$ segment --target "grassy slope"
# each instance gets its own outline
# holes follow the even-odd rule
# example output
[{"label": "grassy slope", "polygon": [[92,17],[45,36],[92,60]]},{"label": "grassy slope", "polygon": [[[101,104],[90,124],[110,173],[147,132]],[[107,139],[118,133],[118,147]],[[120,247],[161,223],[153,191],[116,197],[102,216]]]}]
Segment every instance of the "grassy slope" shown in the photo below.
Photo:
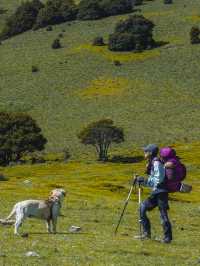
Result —
[{"label": "grassy slope", "polygon": [[[54,27],[54,32],[48,32],[44,29],[36,32],[28,32],[4,42],[0,47],[1,62],[0,67],[0,109],[17,110],[27,111],[37,119],[49,141],[48,148],[55,150],[67,145],[75,152],[83,152],[84,147],[79,144],[76,135],[82,126],[92,121],[105,117],[112,118],[116,123],[124,128],[127,141],[122,147],[126,150],[133,142],[140,145],[150,141],[165,142],[172,142],[186,138],[190,140],[198,138],[200,119],[198,108],[199,104],[199,73],[200,69],[199,62],[200,46],[190,46],[189,41],[189,31],[192,25],[200,23],[198,17],[200,5],[198,0],[194,0],[189,4],[187,0],[176,0],[173,5],[163,5],[161,0],[156,0],[142,5],[142,13],[155,22],[155,39],[159,41],[165,41],[170,43],[171,47],[163,47],[139,54],[129,53],[109,53],[106,48],[94,48],[89,45],[95,36],[101,35],[107,38],[109,33],[113,31],[114,25],[120,18],[119,16],[108,18],[94,22],[77,22],[70,25],[64,24]],[[55,51],[50,48],[52,41],[64,28],[65,32],[62,41],[63,49]],[[36,74],[31,74],[31,65],[38,65],[40,72]],[[118,59],[123,63],[122,67],[115,67],[111,61]],[[12,6],[10,1],[3,1],[2,6],[8,8]]]},{"label": "grassy slope", "polygon": [[[66,24],[55,27],[53,32],[40,31],[26,33],[4,42],[0,49],[1,64],[0,69],[0,109],[28,110],[39,122],[50,141],[49,148],[53,149],[68,145],[76,152],[81,149],[76,139],[75,134],[83,124],[105,116],[113,118],[117,123],[125,128],[127,135],[127,141],[122,152],[130,154],[130,146],[133,141],[139,144],[150,141],[174,142],[185,137],[192,139],[198,138],[199,122],[198,108],[199,100],[199,70],[198,57],[200,46],[189,46],[188,33],[190,26],[199,22],[197,15],[200,3],[196,0],[189,4],[187,0],[176,0],[173,6],[164,6],[157,0],[142,7],[144,14],[153,20],[157,26],[155,32],[156,40],[169,41],[173,47],[168,49],[162,48],[140,54],[112,54],[103,49],[94,49],[89,44],[96,35],[108,36],[119,17],[108,18],[102,21],[74,23],[70,27]],[[0,217],[5,217],[15,202],[29,197],[44,198],[53,187],[60,185],[68,190],[69,194],[63,207],[63,214],[67,215],[59,221],[59,234],[55,236],[45,235],[43,222],[34,221],[25,223],[23,230],[31,233],[28,239],[14,238],[12,228],[0,228],[0,254],[4,253],[6,257],[0,256],[0,265],[16,266],[21,265],[68,265],[109,265],[195,265],[199,256],[199,209],[198,205],[200,188],[199,183],[200,172],[199,165],[200,160],[199,143],[175,146],[187,164],[189,172],[188,180],[195,188],[191,195],[173,195],[170,214],[174,230],[174,241],[172,245],[167,246],[152,242],[140,242],[133,240],[132,236],[138,232],[136,195],[133,195],[118,236],[114,237],[113,232],[129,187],[128,183],[133,171],[143,173],[144,162],[132,165],[120,164],[100,164],[87,161],[81,162],[72,162],[66,165],[58,164],[14,167],[1,169],[10,180],[2,183],[0,196],[1,212]],[[50,43],[63,29],[67,30],[62,41],[64,46],[63,50],[55,51],[50,49]],[[153,226],[153,235],[161,235],[158,212],[152,212]],[[66,233],[71,224],[83,226],[82,234],[74,235]],[[23,256],[29,249],[41,253],[42,259],[28,259]],[[2,0],[1,6],[12,9],[16,2]],[[31,64],[39,65],[40,71],[36,76],[31,74]],[[115,58],[124,62],[121,68],[114,67],[112,62]],[[27,179],[32,180],[33,186],[28,187],[22,182]],[[183,3],[188,5],[183,10]],[[120,191],[117,186],[123,186]]]},{"label": "grassy slope", "polygon": [[[45,198],[51,189],[59,185],[64,187],[69,193],[64,203],[62,213],[66,216],[60,218],[58,226],[59,234],[50,236],[45,233],[45,225],[41,222],[33,220],[25,223],[23,227],[23,232],[29,232],[29,238],[25,239],[13,236],[13,228],[0,227],[0,236],[1,253],[6,254],[5,258],[0,257],[0,265],[16,266],[21,265],[35,265],[40,266],[54,265],[79,266],[94,265],[116,265],[170,265],[195,265],[199,257],[199,236],[198,232],[199,224],[199,197],[200,187],[198,179],[200,175],[200,170],[199,166],[200,156],[198,145],[194,144],[189,147],[180,145],[176,146],[179,154],[187,165],[189,172],[187,182],[191,183],[194,187],[193,193],[186,195],[177,194],[172,196],[170,216],[173,225],[174,241],[170,246],[162,245],[153,241],[141,242],[133,239],[133,235],[138,233],[137,212],[137,196],[133,194],[122,224],[120,228],[118,236],[114,237],[113,232],[129,189],[128,181],[131,177],[133,171],[142,173],[144,168],[144,162],[131,165],[123,164],[91,164],[86,162],[78,163],[42,165],[32,166],[21,166],[3,169],[4,174],[8,177],[9,181],[1,182],[1,189],[0,198],[1,210],[0,217],[6,217],[15,201],[29,198]],[[149,214],[153,221],[152,228],[153,236],[161,236],[161,228],[157,210]],[[81,234],[74,235],[68,233],[68,229],[72,224],[81,226],[83,230]],[[30,250],[38,252],[42,257],[38,259],[32,258],[25,258],[24,254]],[[27,179],[32,181],[32,186],[27,186],[22,182]],[[145,198],[146,189],[142,197]]]}]

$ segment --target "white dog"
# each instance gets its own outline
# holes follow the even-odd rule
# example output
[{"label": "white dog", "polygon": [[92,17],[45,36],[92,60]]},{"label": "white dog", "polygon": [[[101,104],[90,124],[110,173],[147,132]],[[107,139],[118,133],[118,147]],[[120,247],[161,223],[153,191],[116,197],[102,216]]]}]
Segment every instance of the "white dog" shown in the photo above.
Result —
[{"label": "white dog", "polygon": [[29,217],[30,218],[37,218],[41,219],[46,220],[47,225],[47,229],[49,233],[56,233],[57,218],[58,218],[60,211],[62,202],[66,194],[64,189],[54,189],[51,193],[49,198],[45,201],[46,200],[27,200],[19,202],[14,206],[11,212],[7,218],[3,221],[4,223],[5,224],[10,221],[11,217],[15,215],[16,216],[14,228],[14,233],[19,236],[19,228],[22,224],[25,219]]}]

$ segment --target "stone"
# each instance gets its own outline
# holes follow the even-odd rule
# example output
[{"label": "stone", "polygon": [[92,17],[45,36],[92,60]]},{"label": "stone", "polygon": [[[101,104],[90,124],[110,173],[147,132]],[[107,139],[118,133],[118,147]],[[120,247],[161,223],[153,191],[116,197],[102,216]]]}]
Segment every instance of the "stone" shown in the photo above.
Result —
[{"label": "stone", "polygon": [[72,225],[69,229],[69,232],[72,233],[76,233],[81,231],[82,230],[81,227]]}]

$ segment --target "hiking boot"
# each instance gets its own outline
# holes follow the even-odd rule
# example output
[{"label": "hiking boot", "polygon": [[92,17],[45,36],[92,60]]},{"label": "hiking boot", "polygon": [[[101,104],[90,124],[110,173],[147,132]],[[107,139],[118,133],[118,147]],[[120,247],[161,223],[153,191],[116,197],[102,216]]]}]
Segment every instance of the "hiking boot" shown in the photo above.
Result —
[{"label": "hiking boot", "polygon": [[172,240],[168,238],[161,239],[157,237],[154,239],[154,240],[158,242],[166,244],[170,244]]},{"label": "hiking boot", "polygon": [[151,239],[151,238],[150,234],[144,233],[143,234],[134,236],[134,239],[142,240],[146,240]]},{"label": "hiking boot", "polygon": [[162,241],[161,239],[161,243],[170,244],[172,240],[168,238],[164,238]]}]

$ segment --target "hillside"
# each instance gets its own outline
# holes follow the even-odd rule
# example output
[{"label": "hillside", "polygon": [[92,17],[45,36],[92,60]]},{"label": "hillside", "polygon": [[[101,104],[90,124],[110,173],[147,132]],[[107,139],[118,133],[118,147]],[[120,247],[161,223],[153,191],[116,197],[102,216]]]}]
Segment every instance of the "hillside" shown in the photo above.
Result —
[{"label": "hillside", "polygon": [[[109,117],[125,129],[126,139],[123,148],[155,141],[165,143],[180,141],[194,140],[199,138],[200,121],[199,110],[200,83],[199,76],[200,70],[199,59],[200,45],[190,45],[189,40],[190,27],[199,23],[200,5],[199,1],[195,0],[190,3],[186,0],[176,0],[173,5],[164,5],[161,0],[146,2],[141,8],[141,12],[155,23],[155,40],[170,43],[155,49],[137,54],[109,52],[106,47],[96,48],[91,46],[93,38],[99,35],[107,38],[109,33],[113,32],[114,25],[119,19],[129,15],[111,17],[96,21],[76,22],[55,26],[53,32],[48,32],[44,29],[35,32],[31,31],[5,41],[0,47],[1,64],[0,69],[1,80],[0,89],[0,110],[27,111],[37,120],[49,141],[48,148],[52,150],[60,149],[64,146],[72,148],[75,153],[83,150],[77,139],[76,135],[85,124],[104,117]],[[51,43],[64,29],[62,41],[63,48],[56,51],[51,48]],[[16,6],[17,1],[3,1],[0,6],[9,10]],[[32,64],[40,68],[38,73],[31,73]],[[118,60],[122,63],[121,67],[115,67],[112,60]]]}]

